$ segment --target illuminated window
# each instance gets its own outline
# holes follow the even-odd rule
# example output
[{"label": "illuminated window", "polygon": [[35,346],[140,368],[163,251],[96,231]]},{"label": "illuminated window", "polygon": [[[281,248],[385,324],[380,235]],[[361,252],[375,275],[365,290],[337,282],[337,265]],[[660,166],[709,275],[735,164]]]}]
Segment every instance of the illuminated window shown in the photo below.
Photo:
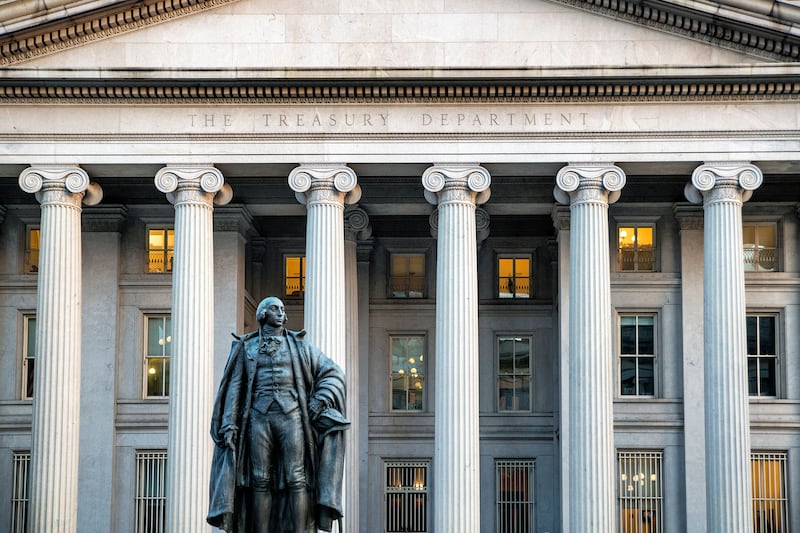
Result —
[{"label": "illuminated window", "polygon": [[392,403],[391,410],[396,411],[421,411],[423,407],[425,371],[424,336],[391,336],[390,340],[391,360],[391,391]]},{"label": "illuminated window", "polygon": [[392,298],[423,298],[425,294],[425,263],[423,254],[391,254],[390,290]]},{"label": "illuminated window", "polygon": [[651,315],[620,315],[619,320],[619,346],[620,394],[626,396],[655,396],[655,317]]},{"label": "illuminated window", "polygon": [[531,298],[531,260],[530,256],[507,256],[498,258],[498,266],[499,298]]},{"label": "illuminated window", "polygon": [[385,533],[415,532],[423,533],[428,531],[428,461],[394,461],[385,463]]},{"label": "illuminated window", "polygon": [[38,226],[26,226],[26,232],[24,258],[23,272],[27,274],[34,274],[38,273],[39,267],[40,243],[40,230]]},{"label": "illuminated window", "polygon": [[777,396],[777,371],[778,363],[777,340],[777,315],[755,315],[747,314],[746,321],[747,355],[748,367],[748,387],[750,396]]},{"label": "illuminated window", "polygon": [[159,229],[148,229],[148,273],[156,273],[171,272],[173,268],[174,254],[174,229],[157,228]]},{"label": "illuminated window", "polygon": [[147,334],[146,351],[144,360],[145,374],[145,397],[169,397],[170,360],[172,336],[171,335],[171,319],[169,315],[162,315],[154,316],[146,316],[146,326]]},{"label": "illuminated window", "polygon": [[30,484],[29,477],[31,453],[27,452],[13,452],[13,488],[11,504],[11,533],[26,533],[28,521],[28,504],[30,497]]},{"label": "illuminated window", "polygon": [[305,287],[306,263],[305,256],[285,256],[285,296],[289,298],[303,298]]},{"label": "illuminated window", "polygon": [[496,478],[496,507],[497,533],[529,533],[533,531],[534,519],[534,460],[497,460],[495,464]]},{"label": "illuminated window", "polygon": [[165,519],[165,505],[166,501],[165,486],[165,479],[167,455],[166,451],[160,450],[151,450],[136,452],[137,478],[137,487],[135,501],[136,510],[135,533],[162,533],[166,532]]},{"label": "illuminated window", "polygon": [[498,337],[498,411],[530,411],[531,368],[530,363],[531,337]]},{"label": "illuminated window", "polygon": [[34,379],[36,348],[36,319],[35,315],[25,315],[23,318],[23,353],[22,376],[22,399],[32,399],[34,394]]},{"label": "illuminated window", "polygon": [[743,227],[744,259],[744,269],[747,271],[773,271],[777,270],[777,225],[774,223],[765,223],[759,224],[745,223]]},{"label": "illuminated window", "polygon": [[787,452],[763,452],[751,454],[751,470],[753,509],[753,533],[789,533],[788,502],[786,480],[786,470]]},{"label": "illuminated window", "polygon": [[618,226],[618,271],[633,271],[648,272],[655,271],[655,250],[654,225],[637,225]]},{"label": "illuminated window", "polygon": [[618,533],[663,533],[662,461],[664,452],[658,451],[621,451],[617,453],[618,459]]}]

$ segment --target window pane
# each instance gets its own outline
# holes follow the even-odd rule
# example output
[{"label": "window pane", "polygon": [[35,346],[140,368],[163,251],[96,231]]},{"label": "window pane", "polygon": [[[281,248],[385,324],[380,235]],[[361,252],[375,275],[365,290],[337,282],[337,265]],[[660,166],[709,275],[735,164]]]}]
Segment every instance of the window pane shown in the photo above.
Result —
[{"label": "window pane", "polygon": [[651,248],[653,245],[653,227],[639,227],[637,231],[637,240],[639,248]]},{"label": "window pane", "polygon": [[775,316],[762,316],[758,317],[759,325],[759,355],[777,355],[775,339]]},{"label": "window pane", "polygon": [[147,396],[165,396],[166,365],[168,360],[164,358],[156,357],[147,359]]},{"label": "window pane", "polygon": [[743,227],[743,242],[746,247],[753,247],[756,242],[756,227],[751,224],[744,224]]},{"label": "window pane", "polygon": [[423,347],[424,337],[418,336],[411,337],[390,337],[391,356],[392,410],[423,410],[425,365]]},{"label": "window pane", "polygon": [[500,298],[512,298],[514,290],[515,290],[513,278],[501,277],[499,279],[499,286],[498,290]]},{"label": "window pane", "polygon": [[654,343],[654,317],[640,316],[638,319],[638,354],[655,354]]},{"label": "window pane", "polygon": [[163,230],[149,230],[149,248],[152,250],[164,250],[165,247],[164,232]]},{"label": "window pane", "polygon": [[391,272],[392,276],[404,276],[408,274],[408,257],[404,255],[399,255],[393,254],[391,257]]},{"label": "window pane", "polygon": [[622,248],[631,248],[634,246],[636,237],[635,234],[635,227],[619,227],[618,231],[619,247]]},{"label": "window pane", "polygon": [[530,340],[527,338],[517,338],[514,343],[515,355],[514,359],[515,363],[515,370],[517,374],[529,374],[530,364]]},{"label": "window pane", "polygon": [[526,258],[517,258],[515,261],[515,277],[528,277],[530,274],[530,260]]},{"label": "window pane", "polygon": [[499,344],[499,373],[504,374],[512,374],[514,370],[513,358],[514,359],[514,339],[500,339]]},{"label": "window pane", "polygon": [[624,317],[620,317],[620,349],[622,354],[636,354],[636,317],[628,316]]},{"label": "window pane", "polygon": [[300,257],[286,257],[286,276],[295,278],[300,277]]},{"label": "window pane", "polygon": [[27,330],[26,355],[27,357],[31,358],[35,357],[36,343],[36,317],[29,317],[25,319],[27,323],[26,326]]},{"label": "window pane", "polygon": [[749,395],[754,396],[758,396],[758,358],[748,358],[747,364],[748,368],[748,389]]},{"label": "window pane", "polygon": [[651,396],[654,395],[654,358],[642,357],[638,359],[639,389],[639,395]]},{"label": "window pane", "polygon": [[760,395],[765,396],[776,396],[776,386],[775,359],[771,357],[767,358],[758,358]]},{"label": "window pane", "polygon": [[758,355],[758,317],[754,316],[746,316],[746,321],[747,354],[754,355]]},{"label": "window pane", "polygon": [[164,319],[161,317],[155,317],[147,319],[148,335],[147,356],[157,356],[164,355],[164,347],[166,343],[166,335],[164,329]]},{"label": "window pane", "polygon": [[776,226],[769,224],[767,225],[761,225],[757,226],[757,243],[759,247],[768,248],[776,248]]},{"label": "window pane", "polygon": [[424,273],[424,256],[420,254],[418,255],[413,255],[409,257],[409,274],[419,276]]},{"label": "window pane", "polygon": [[516,378],[516,387],[514,409],[519,410],[526,411],[530,410],[530,379],[524,375],[520,377]]},{"label": "window pane", "polygon": [[26,377],[25,390],[25,399],[30,399],[34,397],[34,386],[35,364],[35,359],[31,357],[27,359]]},{"label": "window pane", "polygon": [[500,258],[498,271],[500,277],[508,278],[513,277],[514,273],[514,268],[513,259],[505,258]]},{"label": "window pane", "polygon": [[624,357],[620,361],[621,393],[623,395],[637,395],[636,384],[636,358]]}]

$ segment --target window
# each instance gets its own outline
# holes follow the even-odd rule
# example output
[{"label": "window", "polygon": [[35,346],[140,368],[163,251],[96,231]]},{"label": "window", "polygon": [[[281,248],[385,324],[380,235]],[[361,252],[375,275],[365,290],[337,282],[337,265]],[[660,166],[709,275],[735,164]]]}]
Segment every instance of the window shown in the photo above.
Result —
[{"label": "window", "polygon": [[147,333],[146,348],[144,363],[146,379],[145,384],[145,397],[169,397],[170,360],[171,352],[171,317],[167,315],[145,316]]},{"label": "window", "polygon": [[619,317],[620,377],[620,394],[624,396],[655,396],[655,317],[651,315],[623,315]]},{"label": "window", "polygon": [[654,225],[645,225],[632,224],[618,227],[618,271],[629,271],[650,272],[655,271],[655,252]]},{"label": "window", "polygon": [[530,396],[531,380],[530,359],[531,337],[498,337],[498,411],[530,411]]},{"label": "window", "polygon": [[305,286],[306,264],[305,256],[285,256],[285,296],[289,298],[303,298]]},{"label": "window", "polygon": [[531,533],[535,524],[534,515],[534,460],[497,460],[495,464],[496,480],[496,533]]},{"label": "window", "polygon": [[149,451],[137,451],[136,456],[136,466],[137,470],[135,506],[136,507],[135,528],[135,533],[162,533],[166,530],[165,525],[165,505],[166,501],[165,486],[165,478],[167,455],[165,450],[151,450]]},{"label": "window", "polygon": [[425,368],[424,343],[426,337],[417,335],[411,336],[390,336],[391,364],[391,394],[392,400],[391,410],[396,411],[421,411],[423,407]]},{"label": "window", "polygon": [[619,514],[618,533],[663,533],[662,463],[663,451],[619,451],[618,455],[618,506]]},{"label": "window", "polygon": [[391,254],[390,279],[390,293],[393,298],[423,298],[425,295],[425,259],[423,254]]},{"label": "window", "polygon": [[746,327],[748,374],[748,387],[750,396],[777,396],[777,368],[778,364],[777,345],[777,317],[773,315],[752,315],[748,314],[746,318]]},{"label": "window", "polygon": [[36,346],[36,319],[35,315],[23,315],[23,353],[22,376],[22,399],[32,399],[34,394],[34,379]]},{"label": "window", "polygon": [[28,525],[28,504],[30,496],[30,485],[29,478],[31,453],[29,452],[15,452],[13,455],[13,486],[11,512],[11,533],[26,533]]},{"label": "window", "polygon": [[786,487],[786,470],[787,452],[763,452],[751,454],[752,493],[753,501],[753,533],[788,533],[789,529],[787,488]]},{"label": "window", "polygon": [[774,223],[761,223],[757,224],[747,223],[743,225],[744,261],[744,269],[747,271],[773,271],[777,270],[777,225]]},{"label": "window", "polygon": [[498,258],[498,268],[499,298],[531,298],[531,257],[529,256],[502,256]]},{"label": "window", "polygon": [[40,230],[38,226],[27,226],[26,231],[23,272],[26,274],[34,274],[38,273],[39,267],[40,241]]},{"label": "window", "polygon": [[174,229],[158,228],[158,229],[148,229],[148,273],[156,273],[171,272],[173,268],[174,252]]},{"label": "window", "polygon": [[396,461],[385,463],[385,533],[414,532],[427,532],[428,512],[428,461]]}]

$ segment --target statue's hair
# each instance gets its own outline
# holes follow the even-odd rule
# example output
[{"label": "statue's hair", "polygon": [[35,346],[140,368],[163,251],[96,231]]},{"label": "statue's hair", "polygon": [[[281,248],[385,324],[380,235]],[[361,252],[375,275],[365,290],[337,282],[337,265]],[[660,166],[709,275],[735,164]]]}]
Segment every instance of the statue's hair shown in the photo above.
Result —
[{"label": "statue's hair", "polygon": [[270,305],[276,301],[282,303],[279,297],[274,296],[270,296],[263,299],[259,304],[256,311],[256,319],[259,324],[263,325],[266,319],[266,312]]}]

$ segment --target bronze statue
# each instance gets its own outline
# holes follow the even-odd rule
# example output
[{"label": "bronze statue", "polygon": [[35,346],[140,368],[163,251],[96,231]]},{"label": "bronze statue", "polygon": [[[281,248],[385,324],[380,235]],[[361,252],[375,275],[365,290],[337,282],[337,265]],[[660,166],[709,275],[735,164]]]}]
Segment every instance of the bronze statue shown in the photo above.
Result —
[{"label": "bronze statue", "polygon": [[230,533],[309,533],[320,529],[331,532],[333,521],[342,519],[341,490],[344,456],[344,431],[350,424],[345,418],[345,375],[338,365],[305,340],[305,331],[296,332],[285,329],[286,317],[283,302],[276,297],[267,297],[257,307],[258,331],[235,338],[216,398],[211,423],[211,435],[216,445],[211,469],[209,523]]}]

